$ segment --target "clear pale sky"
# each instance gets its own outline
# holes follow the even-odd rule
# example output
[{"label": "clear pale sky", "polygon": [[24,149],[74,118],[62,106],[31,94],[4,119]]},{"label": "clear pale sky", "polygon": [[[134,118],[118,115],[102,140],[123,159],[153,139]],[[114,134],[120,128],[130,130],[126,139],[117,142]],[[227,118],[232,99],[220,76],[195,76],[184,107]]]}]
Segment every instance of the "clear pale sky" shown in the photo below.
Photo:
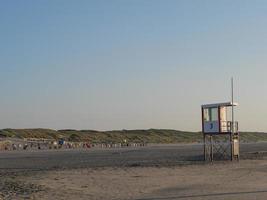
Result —
[{"label": "clear pale sky", "polygon": [[115,129],[133,129],[164,128],[196,131],[201,129],[200,105],[206,103],[230,101],[230,77],[235,76],[236,92],[236,101],[240,104],[236,114],[242,130],[267,131],[267,1],[262,0],[248,1],[242,0],[238,1],[226,0],[219,1],[171,0],[77,0],[15,1],[1,0],[0,7],[0,128],[46,128],[61,129],[65,128],[106,130]]}]

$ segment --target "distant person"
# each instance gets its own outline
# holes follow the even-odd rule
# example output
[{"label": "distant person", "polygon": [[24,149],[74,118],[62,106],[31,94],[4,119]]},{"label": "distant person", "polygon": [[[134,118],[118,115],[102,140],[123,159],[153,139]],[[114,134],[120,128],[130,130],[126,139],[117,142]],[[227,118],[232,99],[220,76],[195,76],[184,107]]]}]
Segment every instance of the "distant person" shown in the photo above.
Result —
[{"label": "distant person", "polygon": [[16,144],[12,144],[12,148],[13,150],[17,150],[17,145]]},{"label": "distant person", "polygon": [[28,143],[24,144],[23,148],[25,151],[28,147],[28,144],[26,144]]}]

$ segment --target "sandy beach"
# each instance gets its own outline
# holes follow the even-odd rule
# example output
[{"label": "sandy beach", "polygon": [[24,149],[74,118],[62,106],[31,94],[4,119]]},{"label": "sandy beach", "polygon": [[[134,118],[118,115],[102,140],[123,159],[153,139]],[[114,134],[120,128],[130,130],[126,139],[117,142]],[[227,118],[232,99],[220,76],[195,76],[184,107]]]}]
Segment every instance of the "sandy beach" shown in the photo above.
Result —
[{"label": "sandy beach", "polygon": [[[89,199],[93,200],[112,199],[127,200],[125,199],[144,200],[149,200],[156,199],[160,200],[175,199],[267,199],[267,180],[266,176],[267,170],[267,161],[260,160],[254,161],[249,160],[236,163],[222,163],[199,165],[193,165],[173,167],[139,167],[117,168],[112,167],[92,169],[93,168],[66,170],[53,170],[45,173],[41,172],[31,173],[31,176],[19,176],[14,179],[29,186],[33,186],[34,191],[26,198],[35,199]],[[23,199],[23,194],[16,197]]]},{"label": "sandy beach", "polygon": [[[9,162],[11,167],[7,169],[1,168],[1,195],[3,199],[90,199],[94,200],[107,199],[116,199],[123,200],[127,199],[140,200],[149,200],[156,199],[160,200],[179,199],[267,199],[267,161],[264,156],[246,159],[238,162],[224,162],[204,163],[200,161],[194,163],[181,165],[176,163],[164,165],[164,156],[168,157],[166,153],[175,152],[179,153],[190,149],[190,145],[184,146],[161,146],[150,148],[140,149],[128,149],[117,151],[113,150],[105,151],[88,152],[87,155],[88,160],[98,162],[96,157],[112,154],[111,159],[114,165],[110,166],[108,161],[100,166],[86,165],[81,165],[77,167],[73,167],[71,161],[76,159],[67,159],[68,155],[75,152],[51,152],[51,160],[47,159],[47,166],[49,166],[49,162],[53,161],[53,154],[61,156],[65,155],[64,159],[65,167],[51,167],[48,169],[43,169],[31,168],[29,164],[27,168],[12,168],[12,156],[8,155],[4,158],[2,153],[2,160]],[[159,150],[163,152],[153,164],[144,166],[140,165],[120,165],[116,156],[126,154],[126,156],[132,152],[142,161],[142,157],[145,152],[155,153]],[[134,159],[130,157],[123,161],[130,163]],[[26,155],[25,159],[36,156],[33,152],[32,156]],[[39,152],[39,154],[47,154],[47,152]],[[171,158],[176,159],[174,156],[168,156]],[[76,152],[78,156],[81,152]]]}]

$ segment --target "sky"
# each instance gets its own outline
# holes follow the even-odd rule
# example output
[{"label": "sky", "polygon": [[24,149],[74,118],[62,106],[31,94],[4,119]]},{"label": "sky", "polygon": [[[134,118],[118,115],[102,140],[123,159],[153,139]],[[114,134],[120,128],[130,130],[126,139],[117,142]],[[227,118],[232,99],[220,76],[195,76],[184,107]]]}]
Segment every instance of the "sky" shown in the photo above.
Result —
[{"label": "sky", "polygon": [[92,129],[101,130],[161,128],[194,131],[201,131],[201,117],[200,108],[201,104],[230,101],[230,79],[233,75],[235,82],[235,100],[240,104],[236,109],[236,118],[239,122],[240,129],[244,131],[267,131],[267,25],[267,1],[261,0],[248,1],[244,0],[224,0],[220,1],[206,0],[95,0],[38,0],[17,1],[1,0],[0,8],[0,128],[41,128],[64,129]]}]

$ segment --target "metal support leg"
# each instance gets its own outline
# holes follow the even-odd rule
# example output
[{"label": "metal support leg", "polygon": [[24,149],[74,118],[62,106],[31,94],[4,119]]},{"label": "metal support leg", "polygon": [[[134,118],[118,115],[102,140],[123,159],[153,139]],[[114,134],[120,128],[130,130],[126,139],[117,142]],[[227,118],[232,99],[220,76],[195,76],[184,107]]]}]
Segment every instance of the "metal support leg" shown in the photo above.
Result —
[{"label": "metal support leg", "polygon": [[204,150],[204,161],[206,161],[206,136],[207,135],[203,134],[203,138]]},{"label": "metal support leg", "polygon": [[213,161],[213,140],[211,139],[213,139],[211,135],[210,137],[210,158],[212,163]]},{"label": "metal support leg", "polygon": [[231,133],[230,135],[230,139],[231,153],[231,161],[235,160],[234,159],[234,148],[233,144],[234,146],[233,137]]}]

